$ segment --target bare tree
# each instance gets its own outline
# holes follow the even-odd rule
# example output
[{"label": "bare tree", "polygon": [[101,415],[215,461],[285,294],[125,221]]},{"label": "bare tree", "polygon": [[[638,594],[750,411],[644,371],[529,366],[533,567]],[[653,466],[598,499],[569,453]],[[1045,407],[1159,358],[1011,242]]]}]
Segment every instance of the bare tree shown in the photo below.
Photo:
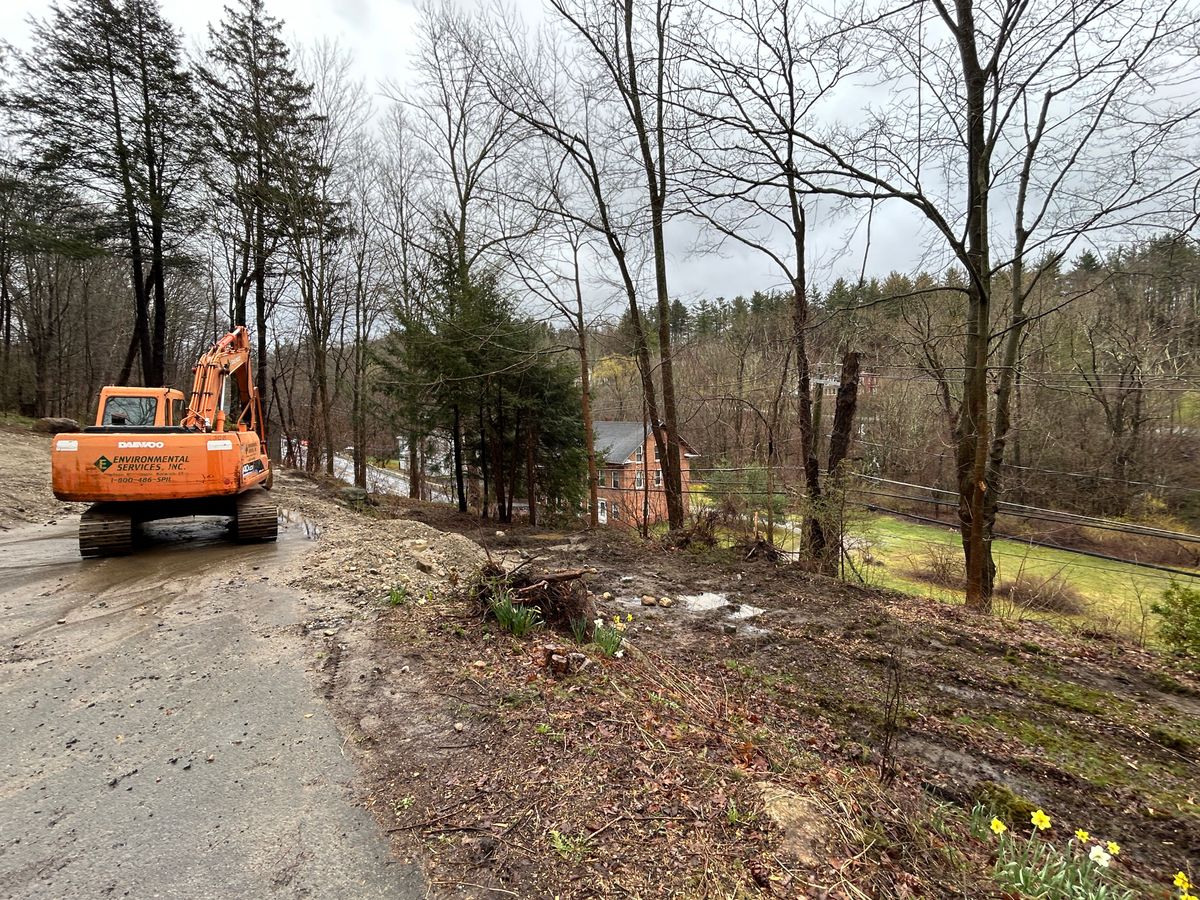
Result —
[{"label": "bare tree", "polygon": [[510,256],[511,268],[523,287],[550,308],[552,318],[565,322],[572,335],[579,360],[582,410],[588,471],[589,523],[592,528],[598,527],[598,477],[591,397],[591,368],[588,342],[595,323],[595,310],[589,311],[585,304],[584,289],[586,260],[592,257],[597,236],[579,213],[579,198],[583,192],[578,182],[579,173],[564,157],[557,144],[547,142],[540,146],[542,158],[533,157],[529,168],[538,182],[523,194],[539,207],[534,218],[543,221],[535,251],[531,254],[513,246]]},{"label": "bare tree", "polygon": [[[826,156],[825,165],[812,169],[811,179],[844,178],[842,186],[819,185],[821,190],[862,201],[898,200],[917,210],[966,276],[962,388],[954,421],[960,521],[967,568],[967,605],[988,611],[995,570],[991,555],[991,532],[1002,487],[1004,453],[1011,426],[1009,408],[1021,333],[1029,321],[1023,303],[1041,271],[1025,271],[1035,257],[1053,266],[1083,235],[1162,221],[1158,213],[1173,206],[1172,194],[1194,182],[1195,164],[1181,167],[1178,145],[1195,127],[1188,104],[1155,96],[1152,85],[1189,83],[1195,79],[1194,55],[1183,51],[1189,24],[1186,8],[1175,0],[1144,3],[1081,0],[1049,9],[1022,4],[982,7],[971,0],[933,1],[931,17],[926,5],[880,6],[854,26],[854,34],[879,83],[895,101],[862,123],[843,121],[835,128],[807,130],[805,143]],[[1006,322],[997,323],[993,279],[1008,269],[1013,275]],[[994,402],[988,400],[992,342],[1002,347]],[[1010,227],[1011,240],[999,237]]]},{"label": "bare tree", "polygon": [[[378,196],[369,209],[379,234],[380,261],[396,317],[402,320],[415,315],[420,302],[418,293],[427,263],[425,250],[427,222],[422,212],[428,206],[427,185],[424,181],[425,162],[406,105],[396,102],[386,112],[382,122],[377,161]],[[423,461],[421,445],[425,437],[421,412],[428,399],[423,396],[406,396],[400,415],[405,435],[410,498],[422,497]],[[394,335],[392,339],[404,341],[404,335]]]},{"label": "bare tree", "polygon": [[317,118],[311,131],[311,147],[290,160],[284,170],[285,200],[284,226],[292,270],[313,367],[310,407],[319,424],[321,457],[310,444],[309,466],[323,461],[326,473],[333,476],[336,445],[333,438],[330,356],[332,341],[350,300],[344,258],[350,233],[346,210],[351,191],[350,179],[363,145],[360,138],[369,110],[363,85],[352,77],[349,55],[330,43],[321,43],[301,59],[301,70],[312,85],[312,100]]},{"label": "bare tree", "polygon": [[[667,212],[668,76],[671,5],[659,3],[648,18],[635,16],[634,0],[625,0],[614,18],[601,3],[551,2],[564,24],[571,43],[564,43],[557,32],[549,31],[531,46],[514,22],[502,31],[491,58],[491,96],[542,138],[558,145],[584,187],[590,209],[572,214],[604,240],[626,296],[649,422],[664,426],[652,428],[662,467],[670,528],[682,527],[684,514],[671,336],[664,225]],[[658,327],[658,366],[651,363],[650,346],[638,300],[640,286],[637,268],[637,228],[649,224]],[[635,194],[629,191],[630,178],[640,179],[643,187]],[[650,88],[640,87],[643,69],[650,71]],[[661,387],[661,411],[654,379],[657,370]]]},{"label": "bare tree", "polygon": [[793,0],[744,0],[727,7],[714,7],[706,28],[698,31],[688,50],[695,81],[679,97],[693,115],[687,146],[692,150],[687,169],[679,173],[690,211],[718,235],[717,244],[739,243],[764,256],[787,282],[792,294],[792,337],[797,379],[798,422],[804,478],[809,507],[805,531],[809,555],[820,561],[827,555],[820,511],[822,496],[817,434],[814,424],[808,332],[810,328],[810,289],[807,266],[808,207],[814,202],[814,179],[805,176],[812,153],[804,136],[813,126],[814,110],[854,69],[850,35],[815,33],[804,3]]}]

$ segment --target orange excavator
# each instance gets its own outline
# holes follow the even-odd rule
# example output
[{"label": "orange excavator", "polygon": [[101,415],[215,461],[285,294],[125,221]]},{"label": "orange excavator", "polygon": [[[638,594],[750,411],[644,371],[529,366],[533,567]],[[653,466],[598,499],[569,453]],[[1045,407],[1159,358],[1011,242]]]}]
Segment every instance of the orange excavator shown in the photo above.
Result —
[{"label": "orange excavator", "polygon": [[[247,330],[241,325],[214,343],[195,365],[193,388],[187,409],[181,413],[183,393],[169,388],[103,387],[94,424],[76,433],[59,433],[52,443],[53,492],[60,500],[93,503],[81,516],[78,546],[83,557],[127,554],[132,548],[134,525],[147,521],[196,515],[230,516],[232,533],[239,542],[274,541],[277,534],[278,511],[268,493],[273,473],[267,454],[265,427],[259,394],[251,373],[251,348]],[[238,394],[229,413],[229,381],[233,380]]]}]

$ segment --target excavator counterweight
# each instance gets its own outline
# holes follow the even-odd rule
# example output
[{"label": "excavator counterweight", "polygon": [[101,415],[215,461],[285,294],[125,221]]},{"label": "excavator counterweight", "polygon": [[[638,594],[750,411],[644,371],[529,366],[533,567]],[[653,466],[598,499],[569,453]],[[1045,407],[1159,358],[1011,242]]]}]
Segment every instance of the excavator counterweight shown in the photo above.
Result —
[{"label": "excavator counterweight", "polygon": [[[272,477],[259,395],[252,378],[249,337],[241,325],[214,343],[195,365],[192,393],[186,410],[181,410],[183,393],[170,388],[103,387],[94,424],[76,433],[59,433],[51,444],[53,489],[59,500],[93,503],[80,519],[79,550],[84,557],[129,553],[136,524],[149,520],[197,515],[230,516],[232,532],[239,542],[274,541],[277,533],[277,510],[268,493]],[[234,380],[237,394],[229,414],[229,381]]]}]

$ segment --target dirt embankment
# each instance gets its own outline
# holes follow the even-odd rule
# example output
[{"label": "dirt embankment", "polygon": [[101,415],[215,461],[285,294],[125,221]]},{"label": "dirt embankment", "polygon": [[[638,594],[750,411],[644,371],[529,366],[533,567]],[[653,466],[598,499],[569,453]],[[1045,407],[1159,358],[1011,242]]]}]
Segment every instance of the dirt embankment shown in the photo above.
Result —
[{"label": "dirt embankment", "polygon": [[62,517],[76,514],[83,509],[83,505],[59,502],[50,489],[50,439],[47,435],[30,433],[27,428],[0,424],[0,440],[3,446],[3,474],[0,478],[0,531],[8,530],[19,525],[52,523]]},{"label": "dirt embankment", "polygon": [[[367,800],[405,858],[425,858],[431,880],[467,896],[990,896],[993,843],[971,823],[976,804],[1027,833],[1030,811],[1043,807],[1056,821],[1051,836],[1062,846],[1078,827],[1123,847],[1112,872],[1152,897],[1177,869],[1200,866],[1200,742],[1200,682],[1169,660],[1106,635],[968,615],[961,608],[848,585],[721,551],[664,551],[611,531],[569,534],[490,525],[429,505],[390,500],[387,513],[463,531],[511,565],[592,571],[587,580],[605,619],[628,619],[626,653],[616,660],[546,630],[515,639],[470,603],[451,577],[428,597],[398,597],[371,629],[341,643],[327,677],[372,788]],[[580,675],[556,676],[546,664],[547,647],[587,653],[592,662]],[[673,600],[644,606],[642,595]]]}]

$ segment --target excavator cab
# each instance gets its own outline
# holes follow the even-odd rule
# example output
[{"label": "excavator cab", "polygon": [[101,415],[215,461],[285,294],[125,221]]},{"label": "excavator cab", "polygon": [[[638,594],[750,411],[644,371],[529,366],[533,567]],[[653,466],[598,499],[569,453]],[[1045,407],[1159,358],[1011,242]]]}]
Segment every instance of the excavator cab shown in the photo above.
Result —
[{"label": "excavator cab", "polygon": [[179,411],[183,401],[182,391],[166,388],[146,388],[109,386],[102,389],[96,422],[93,428],[108,431],[123,431],[131,429],[176,428],[179,420]]}]

